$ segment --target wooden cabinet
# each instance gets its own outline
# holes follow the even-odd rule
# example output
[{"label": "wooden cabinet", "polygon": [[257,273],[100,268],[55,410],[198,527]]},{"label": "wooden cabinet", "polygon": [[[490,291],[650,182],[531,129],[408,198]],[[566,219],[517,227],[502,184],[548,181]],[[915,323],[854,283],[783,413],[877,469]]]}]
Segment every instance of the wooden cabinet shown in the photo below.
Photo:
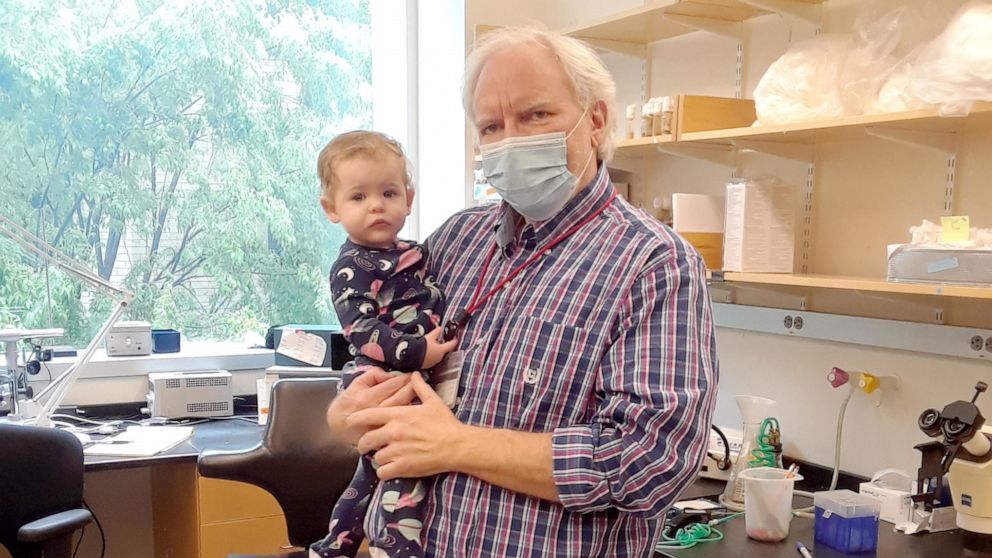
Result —
[{"label": "wooden cabinet", "polygon": [[180,464],[157,467],[152,471],[152,485],[155,552],[156,558],[225,558],[232,553],[273,555],[288,552],[290,548],[283,514],[274,497],[258,487],[244,483],[206,478],[197,475],[195,464]]}]

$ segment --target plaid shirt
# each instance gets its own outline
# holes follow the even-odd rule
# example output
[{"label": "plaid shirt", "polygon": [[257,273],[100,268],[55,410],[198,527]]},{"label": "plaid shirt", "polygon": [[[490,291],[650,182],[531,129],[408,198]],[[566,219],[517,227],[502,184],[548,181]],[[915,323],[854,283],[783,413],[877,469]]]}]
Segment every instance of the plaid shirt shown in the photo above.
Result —
[{"label": "plaid shirt", "polygon": [[[466,355],[460,382],[457,417],[466,424],[522,431],[552,433],[554,478],[561,505],[500,488],[467,475],[453,473],[436,477],[425,507],[425,555],[439,557],[601,557],[652,556],[664,512],[695,477],[704,454],[718,385],[713,324],[702,259],[683,239],[619,197],[602,213],[530,266],[477,310],[460,340]],[[573,198],[557,216],[535,227],[525,226],[505,204],[473,208],[458,213],[428,239],[431,269],[449,302],[449,313],[467,306],[493,241],[500,245],[484,280],[482,292],[488,291],[536,250],[605,204],[614,189],[603,166],[591,183]]]}]

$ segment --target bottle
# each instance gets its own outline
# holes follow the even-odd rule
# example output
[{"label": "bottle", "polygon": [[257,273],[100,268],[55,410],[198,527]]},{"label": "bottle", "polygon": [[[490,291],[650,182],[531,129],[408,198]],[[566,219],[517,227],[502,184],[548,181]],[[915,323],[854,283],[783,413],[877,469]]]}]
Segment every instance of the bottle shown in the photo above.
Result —
[{"label": "bottle", "polygon": [[642,105],[641,116],[641,124],[640,137],[647,137],[651,135],[652,131],[650,112],[650,102],[646,102]]},{"label": "bottle", "polygon": [[[740,472],[753,466],[750,465],[752,451],[758,447],[761,424],[764,419],[768,418],[775,401],[764,397],[741,395],[737,395],[736,400],[743,420],[743,434],[740,452],[730,474],[723,496],[724,501],[742,505],[744,501],[744,490]],[[781,460],[780,453],[778,459]]]},{"label": "bottle", "polygon": [[651,105],[652,131],[652,136],[658,136],[662,134],[661,109],[661,98],[651,98]]},{"label": "bottle", "polygon": [[672,134],[673,111],[674,105],[674,98],[666,96],[661,99],[661,134]]},{"label": "bottle", "polygon": [[627,126],[625,135],[627,139],[633,139],[635,136],[635,120],[636,104],[631,104],[626,107],[626,114]]}]

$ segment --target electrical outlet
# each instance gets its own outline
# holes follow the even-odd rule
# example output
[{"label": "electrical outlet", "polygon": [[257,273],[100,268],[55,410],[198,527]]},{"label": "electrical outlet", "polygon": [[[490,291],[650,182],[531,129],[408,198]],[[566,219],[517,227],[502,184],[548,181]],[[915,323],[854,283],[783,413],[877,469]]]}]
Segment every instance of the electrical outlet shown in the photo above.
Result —
[{"label": "electrical outlet", "polygon": [[984,345],[986,344],[984,339],[980,335],[976,335],[971,338],[970,345],[973,351],[981,351]]},{"label": "electrical outlet", "polygon": [[985,339],[985,350],[988,352],[992,353],[992,336],[989,337]]}]

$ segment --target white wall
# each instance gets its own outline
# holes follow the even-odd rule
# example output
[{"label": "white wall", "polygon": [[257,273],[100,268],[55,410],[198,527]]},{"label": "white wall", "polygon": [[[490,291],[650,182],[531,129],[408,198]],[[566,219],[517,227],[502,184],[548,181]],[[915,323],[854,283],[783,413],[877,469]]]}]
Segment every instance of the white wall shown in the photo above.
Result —
[{"label": "white wall", "polygon": [[[884,467],[898,467],[914,473],[920,458],[913,445],[929,440],[915,427],[920,411],[969,397],[976,380],[991,378],[992,363],[722,329],[718,330],[718,348],[721,361],[721,385],[715,422],[740,427],[734,395],[753,394],[777,399],[787,454],[829,466],[833,461],[836,414],[844,393],[831,388],[824,377],[832,366],[900,377],[901,389],[885,395],[877,408],[865,394],[856,394],[848,407],[841,462],[842,469],[867,476]],[[826,205],[849,204],[854,211],[869,213],[872,206],[881,214],[896,209],[896,218],[871,225],[873,235],[892,234],[891,242],[902,241],[901,234],[915,220],[940,215],[922,215],[914,197],[941,187],[942,173],[934,168],[934,158],[911,149],[867,141],[828,144],[818,148],[818,187]],[[736,41],[701,33],[695,33],[652,45],[649,66],[650,96],[684,93],[733,96]],[[597,20],[611,13],[642,5],[641,1],[607,2],[576,0],[531,3],[466,0],[467,32],[476,24],[509,25],[537,18],[554,29]],[[647,206],[654,196],[683,191],[719,193],[730,176],[729,169],[700,162],[660,156],[642,160],[618,159],[613,165],[635,173],[631,198]],[[775,16],[765,16],[745,24],[748,40],[743,90],[748,98],[765,70],[793,42],[815,36],[816,25]],[[877,273],[873,244],[844,228],[834,215],[826,215],[825,232],[848,235],[840,240],[841,251],[821,238],[823,265],[848,265]],[[962,199],[989,198],[979,174],[992,172],[992,161],[980,151],[990,143],[975,136],[959,158],[975,176],[958,178]],[[641,60],[608,53],[603,57],[618,81],[618,108],[641,99]],[[745,173],[773,172],[801,184],[806,166],[761,155],[743,156],[742,166]],[[848,29],[856,14],[857,0],[832,0],[823,5],[823,32]],[[838,263],[838,254],[861,240],[867,256],[845,264]],[[878,182],[894,175],[893,188],[880,187]],[[862,201],[863,192],[888,192]],[[992,413],[992,401],[980,404],[987,414]],[[989,205],[983,202],[971,202],[971,207]],[[992,327],[990,318],[983,327]]]}]

